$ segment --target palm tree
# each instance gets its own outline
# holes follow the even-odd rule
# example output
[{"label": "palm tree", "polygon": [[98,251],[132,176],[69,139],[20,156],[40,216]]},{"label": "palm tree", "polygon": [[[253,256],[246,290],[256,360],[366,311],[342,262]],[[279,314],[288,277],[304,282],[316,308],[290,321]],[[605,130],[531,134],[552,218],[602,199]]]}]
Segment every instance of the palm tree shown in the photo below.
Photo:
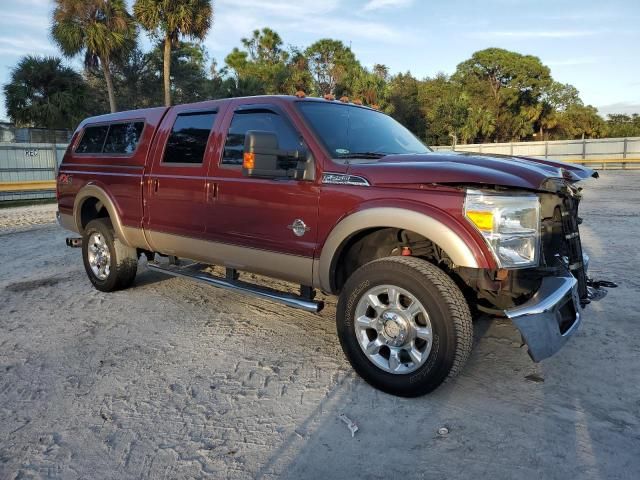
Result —
[{"label": "palm tree", "polygon": [[462,137],[465,144],[468,140],[472,142],[479,137],[484,141],[488,140],[491,134],[493,134],[496,128],[496,123],[495,118],[491,111],[488,109],[479,106],[477,107],[469,107],[467,117],[465,122],[461,129]]},{"label": "palm tree", "polygon": [[170,79],[171,49],[179,40],[181,35],[188,37],[193,40],[203,40],[211,26],[213,11],[210,0],[136,0],[133,8],[135,17],[145,29],[149,31],[152,36],[163,38],[164,42],[163,62],[164,96],[166,106],[171,106]]},{"label": "palm tree", "polygon": [[56,6],[53,13],[53,25],[51,29],[51,34],[65,56],[72,57],[84,51],[85,55],[85,65],[88,67],[100,64],[104,74],[107,87],[109,102],[111,111],[116,112],[117,108],[111,72],[111,63],[135,43],[136,27],[132,17],[126,10],[125,0],[55,0]]},{"label": "palm tree", "polygon": [[76,123],[83,117],[87,87],[81,75],[72,69],[63,65],[61,58],[49,57],[27,56],[21,59],[11,73],[10,81],[3,86],[7,113],[13,122],[18,126],[45,127],[49,129],[64,128],[74,128]]}]

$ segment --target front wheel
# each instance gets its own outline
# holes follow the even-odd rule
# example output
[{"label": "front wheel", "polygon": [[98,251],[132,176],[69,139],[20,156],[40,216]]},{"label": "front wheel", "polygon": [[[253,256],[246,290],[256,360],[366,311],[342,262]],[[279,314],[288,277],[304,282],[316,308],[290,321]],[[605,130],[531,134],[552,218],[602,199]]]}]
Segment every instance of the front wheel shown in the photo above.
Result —
[{"label": "front wheel", "polygon": [[132,285],[137,271],[137,249],[125,245],[116,236],[110,220],[106,218],[93,219],[88,223],[83,235],[82,252],[85,269],[90,280],[97,290],[108,292],[126,288]]},{"label": "front wheel", "polygon": [[471,316],[468,305],[460,289],[442,270],[426,261],[415,257],[388,257],[368,263],[357,270],[346,282],[339,299],[337,312],[337,327],[339,339],[344,352],[357,373],[376,388],[395,395],[413,397],[429,393],[461,370],[471,351],[473,337]]}]

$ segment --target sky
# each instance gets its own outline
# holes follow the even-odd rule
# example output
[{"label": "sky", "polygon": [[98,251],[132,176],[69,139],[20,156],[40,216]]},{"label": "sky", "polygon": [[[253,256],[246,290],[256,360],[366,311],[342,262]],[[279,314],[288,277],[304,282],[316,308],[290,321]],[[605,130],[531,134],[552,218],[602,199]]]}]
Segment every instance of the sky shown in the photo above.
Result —
[{"label": "sky", "polygon": [[[204,43],[212,57],[221,65],[227,53],[255,29],[267,26],[277,31],[286,44],[304,48],[320,38],[336,38],[350,46],[362,64],[369,67],[376,63],[386,64],[392,73],[409,71],[420,78],[443,72],[449,74],[475,51],[490,47],[498,47],[537,56],[549,67],[554,79],[577,87],[584,102],[596,106],[601,113],[640,113],[640,0],[331,0],[214,0],[214,24]],[[0,85],[9,81],[11,70],[23,55],[61,55],[49,34],[53,0],[0,0]],[[0,119],[7,119],[3,96],[0,92]],[[71,66],[80,68],[80,58],[65,60]],[[141,44],[148,49],[150,41],[141,31]]]}]

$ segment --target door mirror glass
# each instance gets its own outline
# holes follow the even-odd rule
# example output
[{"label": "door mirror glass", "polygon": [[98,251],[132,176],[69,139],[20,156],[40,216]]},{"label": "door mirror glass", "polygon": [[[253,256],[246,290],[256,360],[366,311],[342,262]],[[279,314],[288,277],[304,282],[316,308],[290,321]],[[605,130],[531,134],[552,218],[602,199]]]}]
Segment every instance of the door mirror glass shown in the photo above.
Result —
[{"label": "door mirror glass", "polygon": [[245,136],[242,171],[244,176],[263,178],[297,178],[296,172],[297,172],[298,161],[302,155],[299,150],[288,151],[280,149],[277,135],[272,132],[253,130],[247,132]]}]

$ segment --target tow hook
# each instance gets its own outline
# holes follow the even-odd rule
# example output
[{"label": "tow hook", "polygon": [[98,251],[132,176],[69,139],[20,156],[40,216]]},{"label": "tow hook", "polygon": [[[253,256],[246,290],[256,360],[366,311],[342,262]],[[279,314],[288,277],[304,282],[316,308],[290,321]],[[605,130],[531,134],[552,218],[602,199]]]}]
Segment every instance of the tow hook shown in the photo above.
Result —
[{"label": "tow hook", "polygon": [[77,238],[69,237],[67,238],[66,239],[66,245],[69,247],[76,248],[80,248],[82,245],[82,238]]},{"label": "tow hook", "polygon": [[599,301],[607,295],[607,289],[612,288],[617,288],[617,284],[613,282],[605,280],[595,280],[587,277],[587,297],[588,303],[591,301]]}]

